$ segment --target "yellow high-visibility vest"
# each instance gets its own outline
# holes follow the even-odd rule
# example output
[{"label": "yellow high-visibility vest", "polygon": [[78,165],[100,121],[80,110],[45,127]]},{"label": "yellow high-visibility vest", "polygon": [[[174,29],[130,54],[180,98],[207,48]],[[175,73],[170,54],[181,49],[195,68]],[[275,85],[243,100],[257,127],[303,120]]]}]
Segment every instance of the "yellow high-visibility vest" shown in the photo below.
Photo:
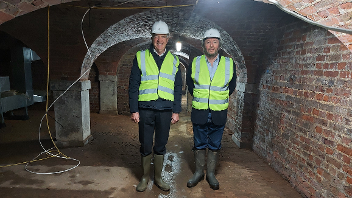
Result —
[{"label": "yellow high-visibility vest", "polygon": [[224,110],[228,108],[229,94],[229,83],[233,77],[233,60],[230,58],[221,56],[217,69],[213,78],[213,80],[210,80],[210,75],[206,60],[205,54],[201,56],[195,57],[192,63],[192,72],[191,76],[193,80],[195,87],[193,90],[193,94],[192,107],[201,110],[210,109],[215,111],[219,111]]},{"label": "yellow high-visibility vest", "polygon": [[144,51],[138,51],[136,56],[137,58],[138,66],[141,72],[141,83],[139,87],[139,94],[138,101],[148,101],[157,100],[159,97],[167,100],[174,101],[174,83],[176,74],[178,70],[179,61],[178,57],[173,55],[169,51],[166,55],[159,72],[159,69],[152,55],[148,49]]}]

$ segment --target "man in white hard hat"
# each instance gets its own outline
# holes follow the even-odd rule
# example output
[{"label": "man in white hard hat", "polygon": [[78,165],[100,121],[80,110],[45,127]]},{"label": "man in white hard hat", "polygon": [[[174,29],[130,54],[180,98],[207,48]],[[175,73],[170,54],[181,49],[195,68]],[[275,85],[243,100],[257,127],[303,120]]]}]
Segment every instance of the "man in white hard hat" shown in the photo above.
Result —
[{"label": "man in white hard hat", "polygon": [[[177,56],[171,54],[166,48],[169,38],[169,29],[166,23],[162,21],[156,21],[152,27],[152,43],[147,50],[138,51],[133,62],[129,83],[129,103],[132,121],[138,123],[139,129],[140,150],[142,162],[143,175],[139,183],[136,188],[137,191],[142,192],[146,190],[149,181],[151,161],[154,156],[154,183],[161,189],[165,191],[170,190],[170,186],[161,179],[164,156],[166,152],[166,145],[169,137],[170,123],[174,124],[179,121],[179,113],[181,110],[182,80],[179,68],[179,60]],[[153,137],[155,131],[155,139],[153,145]]]},{"label": "man in white hard hat", "polygon": [[215,29],[210,29],[205,32],[202,44],[204,55],[195,57],[190,67],[187,71],[187,82],[189,93],[193,96],[192,105],[191,119],[193,126],[194,153],[196,169],[194,174],[191,179],[187,182],[187,187],[191,188],[197,185],[200,181],[204,179],[204,173],[206,150],[207,152],[207,161],[206,178],[211,188],[215,190],[219,189],[219,183],[215,176],[215,170],[218,159],[218,152],[221,148],[221,142],[223,133],[227,118],[227,110],[229,102],[229,98],[236,86],[236,69],[231,58],[225,57],[219,55],[219,50],[221,46],[221,39],[219,31]]}]

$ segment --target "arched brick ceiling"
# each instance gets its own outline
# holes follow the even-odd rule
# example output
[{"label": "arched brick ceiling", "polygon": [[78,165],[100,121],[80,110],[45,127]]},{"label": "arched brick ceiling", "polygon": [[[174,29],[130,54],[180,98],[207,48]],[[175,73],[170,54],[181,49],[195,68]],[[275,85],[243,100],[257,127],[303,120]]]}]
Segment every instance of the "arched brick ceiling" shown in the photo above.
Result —
[{"label": "arched brick ceiling", "polygon": [[[74,0],[2,0],[0,3],[0,24],[4,23],[14,18],[44,7],[71,2],[78,6],[115,6],[132,7],[136,6],[140,7],[155,6],[161,6],[181,4],[195,4],[196,0],[185,0],[181,1],[165,0],[146,1],[142,0],[135,0],[131,1],[125,0],[84,0],[80,1]],[[352,2],[349,0],[322,0],[318,1],[308,0],[275,0],[286,8],[321,24],[335,27],[339,27],[348,29],[352,29],[352,6]],[[331,31],[335,35],[352,51],[352,35]],[[257,1],[261,1],[265,3],[270,3],[270,0],[255,0]],[[217,0],[220,2],[229,0]],[[230,6],[229,9],[233,9]]]},{"label": "arched brick ceiling", "polygon": [[190,13],[187,15],[180,15],[182,8],[168,8],[166,9],[156,9],[136,14],[126,18],[111,26],[96,39],[91,46],[88,51],[82,65],[82,72],[85,72],[93,63],[99,55],[112,46],[124,41],[131,40],[138,38],[151,38],[150,30],[154,21],[162,20],[166,22],[169,26],[171,34],[179,34],[184,37],[201,40],[206,29],[213,28],[217,28],[221,33],[223,43],[224,43],[222,47],[226,53],[230,54],[242,69],[244,66],[243,56],[237,45],[228,33],[212,22],[201,18],[193,13],[191,9],[185,13]]},{"label": "arched brick ceiling", "polygon": [[147,1],[143,0],[0,0],[0,24],[1,24],[14,18],[45,7],[50,6],[72,2],[71,4],[76,6],[91,7],[95,6],[98,7],[151,7],[160,6],[179,5],[177,4],[186,5],[195,4],[196,0],[184,0],[180,1],[160,0]]}]

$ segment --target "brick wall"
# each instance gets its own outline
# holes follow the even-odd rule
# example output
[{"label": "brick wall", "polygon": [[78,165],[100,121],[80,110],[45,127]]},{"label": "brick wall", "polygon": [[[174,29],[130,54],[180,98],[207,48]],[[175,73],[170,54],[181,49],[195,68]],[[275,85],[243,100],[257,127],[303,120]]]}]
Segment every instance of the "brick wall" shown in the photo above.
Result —
[{"label": "brick wall", "polygon": [[351,119],[352,115],[351,90],[352,84],[351,75],[352,63],[351,59],[352,54],[336,37],[327,31],[302,22],[295,22],[276,29],[267,45],[261,61],[267,67],[263,74],[260,85],[260,98],[258,106],[253,148],[255,152],[267,160],[273,168],[291,182],[294,187],[308,197],[352,197],[352,166],[351,162],[352,154],[352,134]]},{"label": "brick wall", "polygon": [[129,98],[128,94],[129,80],[131,69],[136,52],[142,49],[145,49],[150,45],[148,44],[141,47],[136,47],[132,48],[125,53],[120,60],[118,64],[117,79],[117,92],[118,102],[117,106],[119,114],[130,115],[129,104]]}]

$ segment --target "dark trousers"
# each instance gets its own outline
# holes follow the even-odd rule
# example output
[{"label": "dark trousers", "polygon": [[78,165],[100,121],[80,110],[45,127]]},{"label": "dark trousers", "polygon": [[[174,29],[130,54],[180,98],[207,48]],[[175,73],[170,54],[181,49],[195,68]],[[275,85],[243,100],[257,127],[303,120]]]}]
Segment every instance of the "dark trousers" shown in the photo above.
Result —
[{"label": "dark trousers", "polygon": [[[170,127],[172,112],[172,110],[158,110],[140,109],[139,112],[140,117],[139,128],[139,140],[141,145],[140,152],[142,156],[146,156],[152,153],[152,147],[155,154],[160,155],[164,155],[166,152],[166,145],[168,141]],[[155,132],[155,137],[154,148],[153,146],[153,142],[154,130]]]},{"label": "dark trousers", "polygon": [[205,149],[207,148],[214,151],[221,149],[221,142],[225,125],[217,125],[213,124],[211,121],[201,125],[199,124],[194,124],[193,122],[194,143],[194,149],[199,150]]}]

